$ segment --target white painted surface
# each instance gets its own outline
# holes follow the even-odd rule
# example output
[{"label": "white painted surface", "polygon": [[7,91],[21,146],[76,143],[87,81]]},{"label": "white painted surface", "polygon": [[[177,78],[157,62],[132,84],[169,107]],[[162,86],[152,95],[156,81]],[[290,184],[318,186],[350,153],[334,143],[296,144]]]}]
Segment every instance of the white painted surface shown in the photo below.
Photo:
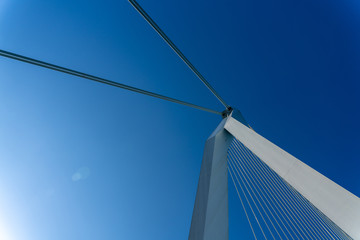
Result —
[{"label": "white painted surface", "polygon": [[345,232],[354,239],[360,240],[360,199],[356,196],[294,157],[241,123],[232,117],[229,117],[224,128],[231,133],[234,137],[240,141],[281,177],[292,186]]},{"label": "white painted surface", "polygon": [[189,236],[188,240],[229,240],[228,207],[227,154],[227,150],[233,137],[223,128],[226,121],[225,118],[207,140],[205,146],[198,186]]}]

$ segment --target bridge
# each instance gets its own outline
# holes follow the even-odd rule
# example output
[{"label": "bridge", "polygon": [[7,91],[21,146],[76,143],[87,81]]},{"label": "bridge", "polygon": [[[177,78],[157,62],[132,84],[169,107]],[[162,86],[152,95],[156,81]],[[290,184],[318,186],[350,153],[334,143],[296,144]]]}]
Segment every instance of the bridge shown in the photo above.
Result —
[{"label": "bridge", "polygon": [[255,239],[360,239],[360,199],[354,195],[258,134],[247,124],[239,111],[233,110],[219,125],[211,135],[206,142],[191,226],[189,239],[228,239],[228,174],[237,191],[238,196]]},{"label": "bridge", "polygon": [[129,1],[154,29],[167,43],[204,84],[226,109],[218,111],[163,95],[59,66],[4,50],[0,50],[0,55],[9,58],[105,84],[194,108],[221,116],[222,120],[206,141],[202,164],[189,234],[189,239],[229,239],[229,219],[228,192],[229,184],[233,184],[254,239],[360,239],[360,202],[359,198],[266,139],[254,131],[239,110],[235,109],[225,101],[145,11],[135,0]]}]

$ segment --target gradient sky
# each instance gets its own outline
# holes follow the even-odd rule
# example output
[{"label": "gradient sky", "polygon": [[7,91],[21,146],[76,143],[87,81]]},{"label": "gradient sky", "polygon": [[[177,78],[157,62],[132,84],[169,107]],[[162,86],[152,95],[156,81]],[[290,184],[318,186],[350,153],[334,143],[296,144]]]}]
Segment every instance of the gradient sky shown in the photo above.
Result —
[{"label": "gradient sky", "polygon": [[[34,66],[0,57],[0,240],[129,239],[187,239],[205,140],[221,120],[219,116]],[[360,197],[359,162],[360,136],[360,5],[359,1],[311,0],[297,1],[281,0],[201,1],[179,0],[138,1],[143,7],[230,105],[240,109],[251,126],[259,133],[356,195]],[[131,6],[127,1],[55,0],[51,1],[25,0],[0,0],[0,49],[9,51],[209,107],[220,111],[224,108]],[[240,204],[230,185],[230,231],[232,240],[240,232],[246,240],[250,230],[239,208]]]}]

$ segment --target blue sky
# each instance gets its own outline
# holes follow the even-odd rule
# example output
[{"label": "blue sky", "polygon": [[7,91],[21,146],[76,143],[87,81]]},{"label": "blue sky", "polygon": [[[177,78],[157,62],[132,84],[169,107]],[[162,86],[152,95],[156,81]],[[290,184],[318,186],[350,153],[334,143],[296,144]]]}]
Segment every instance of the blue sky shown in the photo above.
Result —
[{"label": "blue sky", "polygon": [[[7,59],[0,58],[0,235],[4,240],[87,239],[187,239],[200,168],[204,142],[220,121],[219,116],[89,81]],[[341,1],[321,1],[317,0],[293,1],[276,0],[238,1],[138,1],[229,104],[241,110],[250,125],[259,133],[356,195],[360,196],[359,170],[360,120],[360,48],[359,15],[360,5],[357,0]],[[0,48],[20,54],[173,97],[222,111],[223,107],[130,5],[127,1],[74,1],[0,0]],[[249,227],[241,224],[241,217],[235,217],[235,196],[230,188],[231,233],[242,229],[246,235]]]}]

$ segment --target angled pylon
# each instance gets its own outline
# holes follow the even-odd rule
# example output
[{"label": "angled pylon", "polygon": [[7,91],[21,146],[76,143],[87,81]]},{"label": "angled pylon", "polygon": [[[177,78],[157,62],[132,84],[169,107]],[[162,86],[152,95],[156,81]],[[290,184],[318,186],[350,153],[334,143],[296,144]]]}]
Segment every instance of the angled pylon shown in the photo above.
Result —
[{"label": "angled pylon", "polygon": [[280,177],[291,186],[337,226],[349,236],[354,239],[360,239],[360,199],[348,191],[288,153],[258,134],[250,128],[249,128],[239,112],[235,110],[226,118],[225,118],[211,135],[206,142],[192,219],[189,237],[189,240],[227,240],[229,235],[228,227],[228,193],[227,170],[227,151],[233,138],[237,139]]},{"label": "angled pylon", "polygon": [[190,230],[189,236],[188,240],[196,240],[205,239],[212,240],[221,239],[223,240],[228,239],[229,234],[228,213],[228,188],[227,165],[227,150],[229,147],[233,138],[224,128],[227,119],[224,119],[206,141],[200,174]]}]

